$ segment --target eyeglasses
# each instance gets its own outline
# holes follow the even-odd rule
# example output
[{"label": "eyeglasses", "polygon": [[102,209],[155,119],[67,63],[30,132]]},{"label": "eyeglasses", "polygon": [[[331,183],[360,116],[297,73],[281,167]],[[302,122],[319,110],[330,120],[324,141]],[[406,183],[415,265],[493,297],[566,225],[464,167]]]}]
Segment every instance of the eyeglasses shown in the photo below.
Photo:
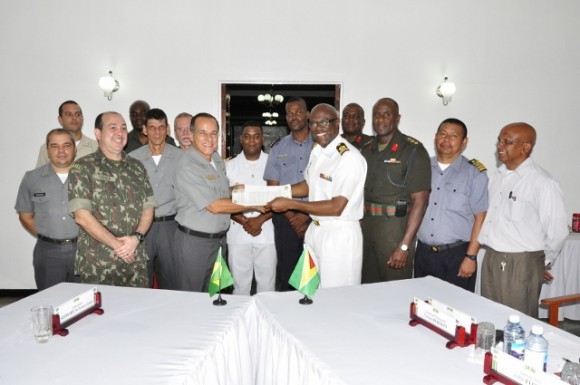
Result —
[{"label": "eyeglasses", "polygon": [[318,121],[309,120],[309,127],[312,129],[318,126],[323,127],[328,127],[330,123],[332,123],[339,119],[337,118],[333,118],[335,119],[325,119]]}]

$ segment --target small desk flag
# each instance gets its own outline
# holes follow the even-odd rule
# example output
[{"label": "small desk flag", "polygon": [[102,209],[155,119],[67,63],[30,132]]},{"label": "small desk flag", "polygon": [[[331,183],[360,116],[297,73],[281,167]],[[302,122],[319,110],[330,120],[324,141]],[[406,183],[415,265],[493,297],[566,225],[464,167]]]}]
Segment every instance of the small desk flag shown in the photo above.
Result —
[{"label": "small desk flag", "polygon": [[210,280],[208,287],[208,291],[210,296],[211,297],[223,289],[230,286],[234,284],[234,281],[226,263],[222,256],[221,247],[218,251],[217,257],[215,262]]},{"label": "small desk flag", "polygon": [[305,246],[297,264],[289,280],[289,284],[294,287],[300,292],[308,297],[312,297],[315,293],[320,283],[320,276],[316,266],[306,246]]}]

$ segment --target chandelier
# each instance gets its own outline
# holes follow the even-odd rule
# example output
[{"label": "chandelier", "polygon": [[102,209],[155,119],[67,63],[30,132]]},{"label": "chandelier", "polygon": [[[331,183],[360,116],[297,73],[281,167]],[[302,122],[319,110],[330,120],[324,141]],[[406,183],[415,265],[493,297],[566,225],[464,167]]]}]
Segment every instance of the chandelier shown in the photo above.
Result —
[{"label": "chandelier", "polygon": [[275,107],[279,105],[284,101],[284,97],[279,94],[275,94],[272,88],[269,93],[257,95],[257,100],[268,108],[267,112],[262,113],[262,117],[266,119],[265,124],[269,126],[275,126],[277,123],[276,118],[278,118],[279,114],[273,111]]}]

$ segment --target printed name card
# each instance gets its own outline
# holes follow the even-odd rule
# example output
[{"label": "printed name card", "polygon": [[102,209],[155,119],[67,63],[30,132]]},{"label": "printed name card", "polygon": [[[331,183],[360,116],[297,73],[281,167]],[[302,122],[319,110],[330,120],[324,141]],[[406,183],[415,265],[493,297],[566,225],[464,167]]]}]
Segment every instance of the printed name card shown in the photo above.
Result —
[{"label": "printed name card", "polygon": [[491,352],[486,353],[484,364],[484,373],[487,374],[482,381],[486,384],[491,384],[498,381],[504,384],[511,385],[523,384],[528,385],[560,385],[564,384],[559,377],[553,374],[544,372],[531,367],[524,362],[510,355],[495,347],[492,347]]},{"label": "printed name card", "polygon": [[100,315],[104,313],[102,309],[101,294],[95,286],[89,290],[69,300],[55,308],[52,321],[53,325],[53,334],[57,334],[64,336],[68,335],[67,327],[89,314],[94,313]]},{"label": "printed name card", "polygon": [[450,340],[446,345],[447,348],[451,349],[457,346],[465,347],[475,343],[475,337],[477,328],[476,319],[467,314],[434,299],[429,298],[427,302],[414,297],[411,307],[410,315],[411,317],[410,325],[414,326],[421,324]]}]

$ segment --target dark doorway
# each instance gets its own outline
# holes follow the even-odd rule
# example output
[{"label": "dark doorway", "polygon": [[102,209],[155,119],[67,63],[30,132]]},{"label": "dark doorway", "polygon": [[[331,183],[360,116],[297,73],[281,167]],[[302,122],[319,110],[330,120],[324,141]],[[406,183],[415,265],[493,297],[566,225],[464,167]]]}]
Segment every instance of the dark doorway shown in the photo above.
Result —
[{"label": "dark doorway", "polygon": [[333,105],[340,111],[340,84],[261,84],[251,83],[239,84],[223,83],[221,88],[222,144],[222,156],[226,158],[238,154],[241,150],[239,139],[242,125],[248,121],[255,121],[261,124],[264,132],[264,142],[265,152],[269,151],[270,146],[280,138],[288,134],[285,116],[285,104],[291,97],[302,97],[306,102],[309,109],[319,103],[327,103]]}]

